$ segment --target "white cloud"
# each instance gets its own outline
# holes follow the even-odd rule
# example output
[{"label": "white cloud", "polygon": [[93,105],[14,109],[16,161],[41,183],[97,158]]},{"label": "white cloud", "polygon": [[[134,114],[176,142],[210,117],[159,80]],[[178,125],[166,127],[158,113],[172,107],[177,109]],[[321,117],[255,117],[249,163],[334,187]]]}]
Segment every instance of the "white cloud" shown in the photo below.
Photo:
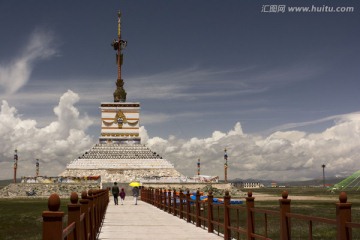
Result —
[{"label": "white cloud", "polygon": [[5,179],[12,178],[13,158],[14,148],[18,150],[19,159],[18,168],[18,176],[33,176],[35,173],[35,159],[40,159],[40,174],[45,175],[56,175],[65,169],[66,164],[81,154],[85,150],[90,148],[94,142],[85,132],[92,122],[87,116],[80,116],[79,112],[74,105],[79,101],[78,95],[69,90],[62,95],[58,104],[54,109],[57,120],[42,128],[38,128],[36,120],[26,119],[22,119],[15,108],[10,106],[6,101],[2,101],[0,116],[0,135],[2,136],[0,144],[0,154],[1,158],[0,167],[0,178]]},{"label": "white cloud", "polygon": [[[200,138],[180,139],[175,136],[171,136],[166,139],[158,137],[149,137],[145,128],[141,126],[140,131],[142,142],[174,164],[177,169],[188,176],[196,175],[197,169],[197,159],[201,158],[201,173],[205,175],[217,175],[223,178],[224,155],[224,149],[227,148],[229,157],[228,162],[229,166],[228,173],[229,178],[252,178],[282,180],[291,180],[317,178],[322,178],[322,164],[326,164],[326,176],[344,175],[349,175],[360,168],[358,157],[360,153],[359,143],[360,139],[360,113],[353,113],[330,118],[334,121],[334,125],[320,133],[308,133],[300,131],[278,131],[265,136],[244,133],[239,122],[235,124],[234,128],[226,132],[216,130],[208,138]],[[35,174],[35,158],[41,159],[40,174],[49,175],[56,175],[64,170],[67,163],[91,147],[95,141],[85,133],[92,122],[86,115],[80,113],[75,105],[79,100],[79,95],[69,90],[60,97],[58,105],[54,107],[54,111],[56,120],[40,128],[35,120],[22,118],[15,108],[10,106],[6,101],[2,101],[0,116],[0,132],[1,136],[0,149],[1,156],[0,169],[0,178],[12,178],[13,152],[16,147],[19,152],[19,171],[18,176]]]},{"label": "white cloud", "polygon": [[0,64],[0,85],[4,90],[4,94],[10,95],[18,90],[28,82],[31,73],[33,69],[34,65],[38,60],[47,58],[52,56],[56,53],[56,49],[52,45],[54,39],[52,33],[46,32],[39,30],[35,30],[31,36],[28,42],[24,43],[25,47],[22,51],[19,57],[16,58],[6,64]]},{"label": "white cloud", "polygon": [[344,115],[331,127],[320,133],[313,134],[297,131],[278,131],[266,137],[242,133],[241,123],[236,123],[235,128],[226,133],[215,130],[211,137],[202,139],[192,138],[187,140],[174,138],[164,139],[156,137],[149,139],[147,144],[154,150],[158,152],[174,164],[183,173],[191,176],[197,173],[197,159],[201,158],[201,173],[207,175],[216,175],[223,179],[224,166],[223,151],[226,146],[228,150],[228,162],[229,166],[228,173],[229,178],[252,178],[282,180],[294,180],[318,178],[322,178],[322,163],[326,164],[326,176],[333,176],[341,174],[344,176],[349,175],[360,168],[359,158],[360,154],[359,144],[360,140],[360,121],[358,113]]}]

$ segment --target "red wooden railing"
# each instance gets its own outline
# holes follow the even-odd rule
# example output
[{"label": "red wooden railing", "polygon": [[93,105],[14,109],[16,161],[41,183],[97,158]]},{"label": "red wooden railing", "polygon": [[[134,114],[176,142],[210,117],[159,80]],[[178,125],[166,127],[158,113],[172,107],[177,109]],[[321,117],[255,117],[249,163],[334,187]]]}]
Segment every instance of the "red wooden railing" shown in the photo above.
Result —
[{"label": "red wooden railing", "polygon": [[59,212],[60,204],[60,197],[56,194],[52,194],[48,199],[48,211],[43,211],[42,215],[43,219],[43,227],[42,240],[95,240],[100,229],[106,210],[109,200],[108,190],[96,190],[89,190],[87,194],[86,191],[82,192],[81,198],[79,201],[77,193],[73,192],[70,197],[70,202],[68,205],[68,212],[67,227],[63,228],[63,220],[65,213],[60,211]]},{"label": "red wooden railing", "polygon": [[[198,190],[196,193],[196,200],[191,200],[189,190],[185,195],[181,189],[178,195],[175,191],[163,189],[145,188],[141,190],[141,199],[146,202],[155,206],[171,214],[194,224],[198,227],[206,228],[210,234],[216,231],[218,235],[223,234],[225,240],[245,238],[250,240],[259,239],[270,240],[269,236],[269,218],[276,218],[278,222],[272,229],[280,234],[275,239],[287,240],[291,239],[291,232],[292,228],[291,219],[304,221],[308,223],[308,235],[307,239],[313,239],[313,223],[319,223],[333,226],[336,230],[336,239],[341,240],[348,240],[352,239],[352,229],[356,228],[360,230],[360,223],[351,222],[351,203],[347,203],[347,196],[345,192],[340,192],[339,201],[336,205],[336,219],[330,219],[291,213],[290,210],[291,201],[288,197],[288,192],[284,191],[280,200],[279,198],[279,210],[271,210],[255,208],[255,199],[250,191],[246,200],[246,206],[230,204],[231,197],[227,191],[225,194],[223,204],[214,204],[212,193],[210,190],[207,202],[200,201],[200,194]],[[264,215],[263,234],[256,233],[255,222],[255,215]],[[244,213],[245,223],[241,224],[239,216]]]}]

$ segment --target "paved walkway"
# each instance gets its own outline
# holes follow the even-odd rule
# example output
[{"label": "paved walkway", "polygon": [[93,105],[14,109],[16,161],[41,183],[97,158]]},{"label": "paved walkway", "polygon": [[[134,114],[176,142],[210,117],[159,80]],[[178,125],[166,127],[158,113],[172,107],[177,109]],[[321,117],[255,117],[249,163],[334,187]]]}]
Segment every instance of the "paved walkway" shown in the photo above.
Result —
[{"label": "paved walkway", "polygon": [[138,201],[138,205],[134,205],[131,197],[127,197],[123,205],[114,205],[112,197],[105,216],[104,222],[98,240],[117,239],[143,239],[150,240],[154,239],[189,240],[198,240],[203,239],[209,240],[216,239],[218,240],[223,238],[207,231],[183,220],[142,201]]}]

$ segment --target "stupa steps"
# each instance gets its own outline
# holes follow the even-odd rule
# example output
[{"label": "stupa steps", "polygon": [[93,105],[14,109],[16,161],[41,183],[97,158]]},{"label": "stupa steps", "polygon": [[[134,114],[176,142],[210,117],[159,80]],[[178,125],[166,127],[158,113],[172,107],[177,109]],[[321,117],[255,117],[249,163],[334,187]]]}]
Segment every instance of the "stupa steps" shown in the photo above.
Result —
[{"label": "stupa steps", "polygon": [[145,169],[150,168],[148,169],[155,168],[175,168],[172,164],[163,159],[76,159],[67,166],[67,169],[129,169],[134,168]]},{"label": "stupa steps", "polygon": [[171,163],[164,159],[155,152],[151,151],[149,148],[144,145],[136,144],[117,144],[109,143],[107,144],[95,144],[91,149],[87,151],[79,158],[74,160],[67,165],[67,169],[136,169],[175,168]]}]

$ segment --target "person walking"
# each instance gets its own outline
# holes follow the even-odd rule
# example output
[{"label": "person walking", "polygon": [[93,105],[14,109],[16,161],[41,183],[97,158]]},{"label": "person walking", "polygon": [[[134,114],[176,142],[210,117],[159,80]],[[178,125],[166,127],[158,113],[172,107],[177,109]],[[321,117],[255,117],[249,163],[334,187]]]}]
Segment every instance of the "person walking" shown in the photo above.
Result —
[{"label": "person walking", "polygon": [[120,194],[120,198],[121,204],[122,206],[125,199],[126,194],[124,190],[124,188],[122,188]]},{"label": "person walking", "polygon": [[115,205],[118,205],[118,198],[119,194],[120,190],[119,192],[119,187],[117,186],[117,182],[114,182],[114,185],[112,187],[112,195],[113,193],[114,201]]},{"label": "person walking", "polygon": [[134,198],[134,202],[136,206],[137,204],[137,198],[139,195],[139,187],[135,186],[132,190],[133,196]]}]

